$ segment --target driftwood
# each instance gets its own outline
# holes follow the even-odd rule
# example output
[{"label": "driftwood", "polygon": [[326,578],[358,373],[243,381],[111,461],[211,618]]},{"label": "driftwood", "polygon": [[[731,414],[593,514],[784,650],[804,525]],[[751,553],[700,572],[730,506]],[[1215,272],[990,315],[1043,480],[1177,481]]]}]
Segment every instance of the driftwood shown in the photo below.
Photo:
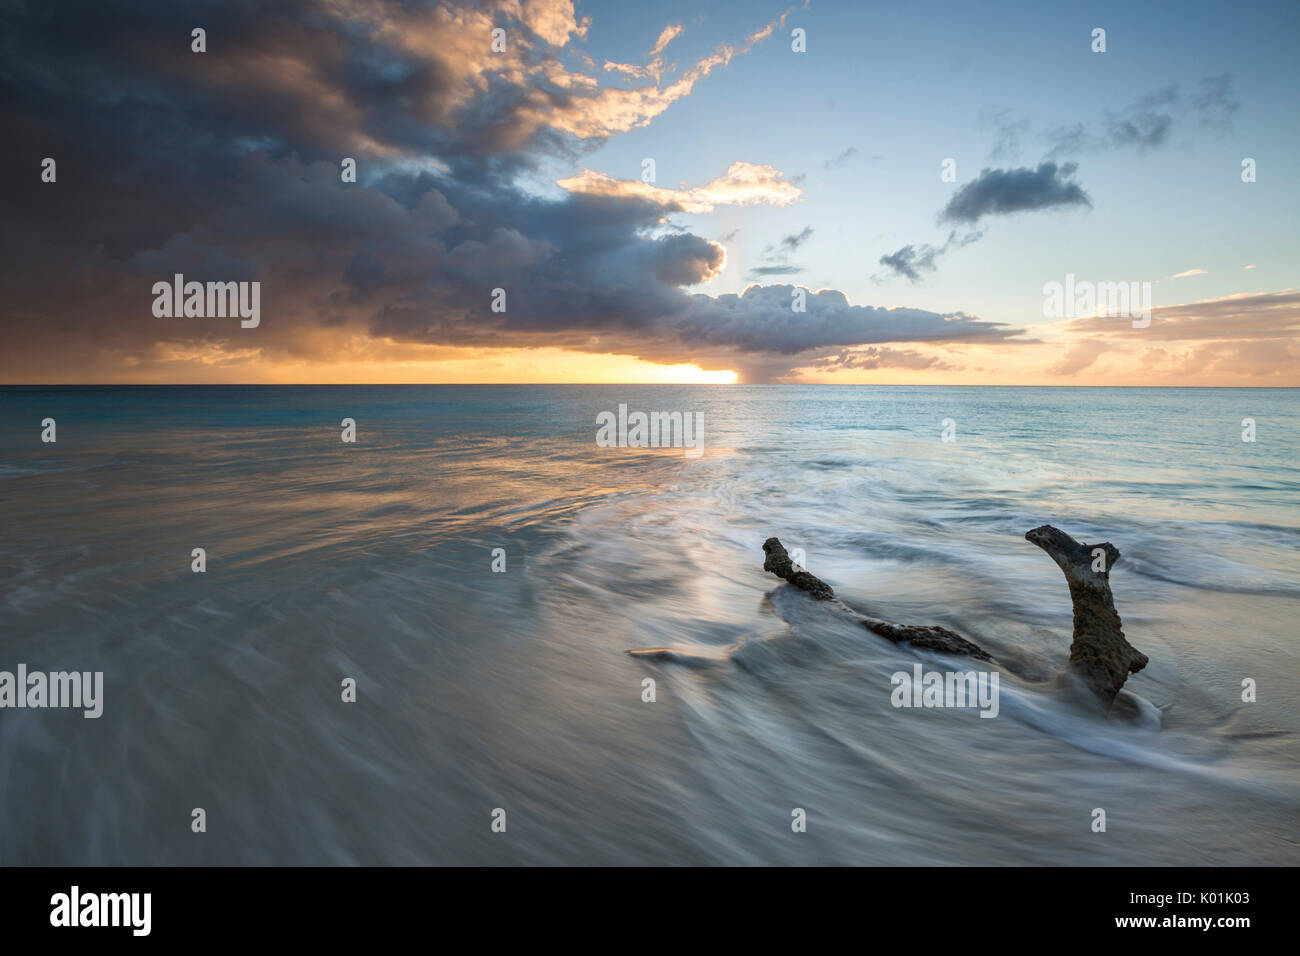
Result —
[{"label": "driftwood", "polygon": [[836,597],[831,587],[809,572],[794,564],[777,537],[771,537],[762,545],[765,555],[764,569],[809,593],[815,599],[832,603],[853,615],[862,626],[895,643],[905,643],[925,649],[970,656],[983,661],[993,661],[992,657],[979,646],[948,629],[938,626],[917,626],[899,625],[866,616],[851,609]]},{"label": "driftwood", "polygon": [[1120,618],[1115,608],[1109,582],[1109,572],[1121,558],[1118,549],[1108,542],[1089,546],[1048,524],[1025,533],[1025,539],[1041,548],[1056,562],[1066,576],[1073,607],[1073,641],[1070,648],[1069,673],[1077,677],[1109,707],[1131,673],[1136,673],[1146,666],[1149,659],[1130,645],[1123,634]]},{"label": "driftwood", "polygon": [[[1148,658],[1132,647],[1124,637],[1109,586],[1109,572],[1121,555],[1111,543],[1088,546],[1047,524],[1026,533],[1026,539],[1043,549],[1065,572],[1074,610],[1074,635],[1070,653],[1068,673],[1076,677],[1109,708],[1130,673],[1137,673],[1148,663]],[[943,652],[966,655],[985,661],[995,660],[979,646],[944,627],[899,625],[861,615],[835,597],[832,587],[793,562],[777,537],[772,536],[762,545],[766,556],[763,568],[810,594],[816,600],[830,602],[854,616],[865,628],[893,642]]]}]

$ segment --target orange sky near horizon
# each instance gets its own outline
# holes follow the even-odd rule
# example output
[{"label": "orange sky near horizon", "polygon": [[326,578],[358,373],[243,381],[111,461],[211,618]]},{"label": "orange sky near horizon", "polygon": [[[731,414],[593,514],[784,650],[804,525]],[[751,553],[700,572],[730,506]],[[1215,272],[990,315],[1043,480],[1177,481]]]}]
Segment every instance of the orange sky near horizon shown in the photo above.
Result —
[{"label": "orange sky near horizon", "polygon": [[[80,384],[89,381],[111,384],[734,384],[741,380],[737,370],[686,364],[662,364],[627,355],[586,353],[555,348],[440,348],[427,350],[438,357],[401,359],[393,357],[394,348],[341,361],[271,358],[254,349],[232,351],[213,346],[201,351],[164,351],[147,358],[106,356],[103,364],[32,378],[12,384]],[[1227,350],[1210,343],[1178,343],[1170,349],[1136,348],[1120,351],[1111,344],[1091,355],[1085,342],[1041,342],[1032,344],[908,347],[920,362],[935,360],[940,365],[926,368],[889,367],[844,369],[802,368],[784,381],[797,384],[1153,386],[1300,387],[1300,368],[1280,371],[1267,353],[1255,355]],[[1075,371],[1065,365],[1087,363]],[[1071,358],[1081,348],[1083,356]]]}]

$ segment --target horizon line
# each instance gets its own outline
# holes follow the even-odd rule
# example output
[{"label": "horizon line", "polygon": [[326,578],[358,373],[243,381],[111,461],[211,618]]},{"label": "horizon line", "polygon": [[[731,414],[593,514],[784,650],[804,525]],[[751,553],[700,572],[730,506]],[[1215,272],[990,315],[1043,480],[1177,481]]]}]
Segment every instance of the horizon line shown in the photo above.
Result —
[{"label": "horizon line", "polygon": [[121,382],[62,382],[58,383],[0,383],[0,388],[190,388],[264,387],[268,388],[363,387],[613,387],[715,388],[724,389],[751,387],[897,388],[1051,388],[1074,389],[1179,389],[1202,390],[1259,389],[1300,389],[1300,385],[1121,385],[1071,384],[907,383],[766,383],[614,382],[292,382],[159,382],[143,383]]}]

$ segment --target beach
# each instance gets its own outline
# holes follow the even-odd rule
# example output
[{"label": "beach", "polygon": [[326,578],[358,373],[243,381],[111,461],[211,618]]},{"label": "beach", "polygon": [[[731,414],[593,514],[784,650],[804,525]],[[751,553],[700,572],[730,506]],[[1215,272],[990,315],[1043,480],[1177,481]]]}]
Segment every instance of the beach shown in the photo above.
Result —
[{"label": "beach", "polygon": [[[0,709],[0,864],[950,864],[1297,865],[1300,567],[1300,402],[1290,389],[626,386],[58,387],[0,389],[0,670],[102,672],[101,716],[47,708]],[[1055,682],[1070,652],[1071,603],[1061,571],[1023,535],[1049,522],[1085,542],[1111,541],[1123,556],[1110,578],[1127,639],[1151,661],[1125,685],[1159,714],[1155,723],[1109,719],[1061,693]],[[977,642],[997,659],[1000,703],[992,720],[975,709],[894,706],[890,675],[971,665],[884,641],[763,571],[762,542],[775,534],[854,610],[896,622],[943,625]],[[701,416],[703,452],[597,444],[598,417],[620,408]],[[40,441],[44,418],[57,421],[57,441]],[[355,420],[355,442],[341,441],[343,418]],[[193,809],[205,810],[206,832],[191,829]]]}]

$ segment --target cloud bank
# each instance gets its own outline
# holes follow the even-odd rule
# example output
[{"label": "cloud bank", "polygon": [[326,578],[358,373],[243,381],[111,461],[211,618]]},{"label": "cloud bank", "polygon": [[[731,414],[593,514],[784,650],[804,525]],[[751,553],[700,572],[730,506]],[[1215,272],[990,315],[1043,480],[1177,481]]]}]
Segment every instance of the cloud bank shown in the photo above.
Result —
[{"label": "cloud bank", "polygon": [[974,226],[984,217],[1070,206],[1092,207],[1091,200],[1081,186],[1069,180],[1077,170],[1077,163],[1066,163],[1059,166],[1053,162],[1042,162],[1037,168],[985,169],[973,180],[960,188],[941,212],[940,221]]},{"label": "cloud bank", "polygon": [[[665,26],[643,65],[595,63],[579,48],[591,24],[566,0],[494,0],[469,6],[341,0],[163,2],[144,0],[119,8],[73,0],[58,9],[22,1],[10,5],[0,47],[0,118],[8,143],[0,168],[8,182],[36,182],[41,156],[58,158],[57,183],[4,191],[3,214],[5,377],[16,381],[80,370],[86,377],[180,361],[233,366],[248,357],[299,362],[433,357],[456,348],[549,347],[737,369],[750,378],[772,379],[837,350],[888,342],[1013,342],[1019,330],[965,315],[853,305],[837,290],[808,293],[806,313],[792,313],[790,285],[754,286],[739,295],[710,296],[697,289],[727,266],[724,246],[668,224],[674,212],[702,213],[724,204],[788,204],[800,198],[799,186],[770,165],[740,161],[699,187],[669,189],[583,170],[561,179],[562,194],[543,196],[525,184],[543,162],[576,160],[591,144],[647,124],[732,59],[748,53],[785,22],[783,16],[675,71],[662,56],[683,27]],[[254,336],[220,320],[153,318],[151,284],[179,272],[196,281],[261,281],[263,321]],[[207,53],[190,51],[190,30],[205,23]],[[356,182],[340,179],[343,158],[356,160]],[[807,236],[773,252],[776,268]],[[504,49],[492,50],[492,30],[504,29]],[[504,290],[505,311],[493,310],[495,289]]]}]

